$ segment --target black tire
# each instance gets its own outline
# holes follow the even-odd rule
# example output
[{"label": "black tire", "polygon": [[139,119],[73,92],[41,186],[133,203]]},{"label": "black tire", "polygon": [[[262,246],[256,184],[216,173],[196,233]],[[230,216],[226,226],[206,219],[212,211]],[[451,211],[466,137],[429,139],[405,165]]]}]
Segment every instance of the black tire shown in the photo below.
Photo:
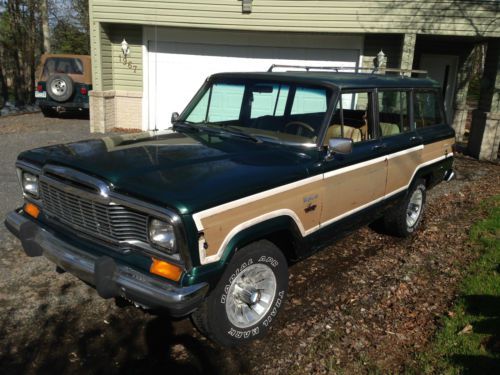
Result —
[{"label": "black tire", "polygon": [[[231,260],[214,290],[207,297],[200,308],[192,314],[192,321],[201,333],[220,345],[230,347],[245,344],[255,339],[263,337],[267,332],[272,321],[274,321],[278,312],[283,305],[288,285],[288,267],[286,258],[276,246],[267,240],[260,240],[240,249]],[[236,285],[239,281],[252,281],[251,274],[256,275],[260,279],[263,275],[272,277],[271,272],[274,277],[276,287],[273,298],[269,297],[270,302],[266,304],[266,309],[260,314],[254,311],[264,300],[266,289],[253,289],[258,296],[255,303],[245,303],[235,296]],[[255,318],[255,324],[249,321],[240,324],[251,324],[247,326],[239,326],[234,323],[236,317],[244,317],[238,313],[237,304],[243,308],[247,308]],[[232,313],[227,311],[235,307]]]},{"label": "black tire", "polygon": [[47,82],[46,89],[47,87],[47,93],[49,97],[58,102],[62,102],[66,101],[72,97],[74,89],[74,85],[72,79],[68,75],[64,74],[55,74],[50,76]]},{"label": "black tire", "polygon": [[52,109],[53,108],[47,107],[41,107],[41,110],[44,116],[45,117],[52,118],[57,116],[57,112]]},{"label": "black tire", "polygon": [[[419,179],[414,182],[410,187],[406,196],[400,204],[384,215],[383,222],[386,233],[401,237],[407,237],[415,232],[421,222],[425,205],[426,197],[426,191],[425,180]],[[421,194],[421,203],[418,208],[418,213],[414,203],[412,203],[412,199]],[[409,212],[411,209],[413,212],[411,221],[409,218]]]}]

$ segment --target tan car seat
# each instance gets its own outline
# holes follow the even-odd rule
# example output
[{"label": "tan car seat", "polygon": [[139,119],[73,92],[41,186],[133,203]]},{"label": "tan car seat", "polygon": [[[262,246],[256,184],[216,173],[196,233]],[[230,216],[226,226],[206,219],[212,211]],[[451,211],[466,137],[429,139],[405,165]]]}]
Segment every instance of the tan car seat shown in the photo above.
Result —
[{"label": "tan car seat", "polygon": [[[344,138],[349,138],[353,140],[353,142],[360,142],[362,139],[362,134],[360,130],[354,127],[344,126]],[[325,145],[329,145],[328,144],[329,139],[334,138],[342,138],[341,131],[341,125],[334,124],[329,127],[325,139]]]},{"label": "tan car seat", "polygon": [[397,124],[392,123],[388,123],[380,122],[380,125],[382,136],[386,136],[395,135],[400,133],[400,130]]}]

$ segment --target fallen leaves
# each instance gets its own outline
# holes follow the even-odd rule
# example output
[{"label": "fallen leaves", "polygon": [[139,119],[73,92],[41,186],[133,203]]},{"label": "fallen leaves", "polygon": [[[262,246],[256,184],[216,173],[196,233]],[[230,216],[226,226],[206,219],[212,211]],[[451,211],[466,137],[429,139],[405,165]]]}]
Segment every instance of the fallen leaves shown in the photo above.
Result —
[{"label": "fallen leaves", "polygon": [[[270,351],[265,360],[259,355],[251,358],[252,373],[260,373],[262,368],[258,363],[286,358],[277,366],[263,373],[304,373],[306,368],[315,373],[338,372],[331,370],[332,366],[346,373],[361,373],[369,366],[380,372],[398,373],[404,370],[417,352],[423,350],[437,328],[440,317],[449,314],[449,306],[456,293],[456,289],[466,267],[477,255],[468,242],[469,229],[473,223],[481,218],[481,212],[474,211],[481,200],[500,191],[500,166],[463,158],[456,162],[462,176],[461,180],[440,184],[430,192],[421,229],[411,238],[401,239],[380,235],[364,227],[331,247],[296,265],[291,269],[292,281],[289,291],[289,301],[285,306],[289,314],[279,321],[288,329],[300,331],[301,343],[287,341],[279,352],[275,349],[277,342],[283,343],[279,336],[271,335],[253,348],[261,353]],[[319,268],[313,273],[309,272],[311,267]],[[464,327],[464,335],[471,328]]]},{"label": "fallen leaves", "polygon": [[467,324],[462,330],[458,332],[458,336],[459,335],[469,334],[473,332],[473,328],[471,324]]}]

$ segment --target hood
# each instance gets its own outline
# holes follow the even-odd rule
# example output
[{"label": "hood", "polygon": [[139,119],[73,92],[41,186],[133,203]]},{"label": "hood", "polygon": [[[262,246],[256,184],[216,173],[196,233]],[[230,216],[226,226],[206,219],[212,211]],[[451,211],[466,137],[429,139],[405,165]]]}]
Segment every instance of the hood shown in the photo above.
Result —
[{"label": "hood", "polygon": [[189,134],[173,132],[163,133],[145,133],[117,136],[40,148],[24,152],[18,158],[39,165],[52,164],[66,166],[91,175],[113,184],[114,191],[132,196],[175,209],[182,214],[195,212],[307,177],[312,166],[317,159],[317,151],[307,152],[303,148],[266,143],[257,143],[236,137],[212,134],[204,132]]}]

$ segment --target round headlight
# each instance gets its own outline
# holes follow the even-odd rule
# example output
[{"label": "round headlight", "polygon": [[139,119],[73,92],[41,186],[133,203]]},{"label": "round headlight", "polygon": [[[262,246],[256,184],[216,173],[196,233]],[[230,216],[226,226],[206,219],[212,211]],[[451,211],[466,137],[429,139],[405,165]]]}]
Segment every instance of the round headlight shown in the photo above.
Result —
[{"label": "round headlight", "polygon": [[38,177],[37,176],[30,173],[24,172],[22,174],[22,187],[24,192],[36,197],[38,197],[39,191]]},{"label": "round headlight", "polygon": [[156,219],[151,219],[149,225],[149,238],[152,244],[156,245],[166,250],[170,253],[174,253],[176,245],[174,229],[173,225],[169,223]]}]

